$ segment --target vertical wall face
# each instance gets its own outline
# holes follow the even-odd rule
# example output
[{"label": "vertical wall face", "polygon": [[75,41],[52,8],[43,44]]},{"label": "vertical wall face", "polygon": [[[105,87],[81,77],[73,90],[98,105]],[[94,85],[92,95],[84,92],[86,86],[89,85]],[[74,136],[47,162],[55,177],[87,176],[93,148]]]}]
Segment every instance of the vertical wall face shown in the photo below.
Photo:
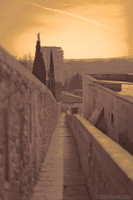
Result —
[{"label": "vertical wall face", "polygon": [[102,199],[128,199],[132,199],[133,193],[133,156],[126,151],[119,145],[108,137],[79,115],[67,115],[67,121],[71,129],[73,135],[76,141],[82,167],[86,180],[90,197],[91,200]]},{"label": "vertical wall face", "polygon": [[[82,78],[83,82],[83,115],[86,119],[90,119],[89,118],[91,115],[95,107],[95,97],[94,99],[95,93],[95,88],[90,79],[88,79],[88,77],[84,75]],[[92,86],[92,90],[91,88]]]},{"label": "vertical wall face", "polygon": [[106,128],[105,133],[114,140],[118,143],[124,148],[132,154],[133,154],[133,136],[132,132],[133,128],[132,118],[133,114],[133,102],[125,98],[122,97],[124,96],[119,95],[112,91],[106,88],[96,85],[98,84],[93,84],[93,80],[92,82],[87,76],[85,76],[83,84],[83,112],[84,116],[88,121],[91,116],[94,110],[96,109],[100,112],[101,109],[103,109],[103,118],[105,125],[106,123]]},{"label": "vertical wall face", "polygon": [[44,61],[46,66],[47,74],[47,81],[48,79],[48,75],[50,63],[50,55],[52,50],[54,64],[54,68],[55,82],[55,86],[56,98],[57,100],[61,100],[62,86],[62,75],[63,59],[63,52],[61,48],[59,47],[42,47],[42,52]]},{"label": "vertical wall face", "polygon": [[20,199],[24,200],[29,199],[29,195],[36,180],[38,176],[39,171],[42,161],[45,157],[50,140],[58,119],[58,105],[49,90],[27,70],[23,66],[19,64],[5,52],[0,47],[0,186],[0,199],[4,200],[9,199],[17,200]]}]

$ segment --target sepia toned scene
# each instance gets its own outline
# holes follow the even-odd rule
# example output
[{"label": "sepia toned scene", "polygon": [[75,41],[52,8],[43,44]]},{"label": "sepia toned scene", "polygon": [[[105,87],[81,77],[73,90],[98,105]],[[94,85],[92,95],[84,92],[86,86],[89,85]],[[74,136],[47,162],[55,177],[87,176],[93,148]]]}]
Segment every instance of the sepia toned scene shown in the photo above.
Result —
[{"label": "sepia toned scene", "polygon": [[0,200],[114,200],[133,200],[133,86],[133,0],[0,0]]}]

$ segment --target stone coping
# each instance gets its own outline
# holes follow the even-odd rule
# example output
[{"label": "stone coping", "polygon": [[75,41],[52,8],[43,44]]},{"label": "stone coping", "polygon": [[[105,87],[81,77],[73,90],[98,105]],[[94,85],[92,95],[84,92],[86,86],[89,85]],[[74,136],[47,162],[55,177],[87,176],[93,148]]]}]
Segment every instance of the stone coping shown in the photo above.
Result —
[{"label": "stone coping", "polygon": [[77,95],[67,92],[64,92],[63,90],[62,94],[67,96],[74,97],[80,100],[84,99],[83,98]]},{"label": "stone coping", "polygon": [[119,84],[117,85],[124,84],[129,84],[133,85],[133,83],[121,81],[105,80],[99,79],[97,79],[95,78],[90,75],[86,75],[89,79],[95,83],[96,83],[100,84],[98,83],[103,84],[101,83],[105,84],[106,83],[114,85],[112,84]]},{"label": "stone coping", "polygon": [[[104,134],[90,123],[82,117],[80,115],[76,114],[73,116],[77,121],[78,119],[79,123],[83,125],[83,126],[88,132],[96,141],[104,150],[114,162],[126,176],[129,180],[130,179],[132,183],[133,181],[133,156],[128,152],[124,149],[118,144],[110,138]],[[83,130],[83,134],[89,139],[88,134],[87,136]]]}]

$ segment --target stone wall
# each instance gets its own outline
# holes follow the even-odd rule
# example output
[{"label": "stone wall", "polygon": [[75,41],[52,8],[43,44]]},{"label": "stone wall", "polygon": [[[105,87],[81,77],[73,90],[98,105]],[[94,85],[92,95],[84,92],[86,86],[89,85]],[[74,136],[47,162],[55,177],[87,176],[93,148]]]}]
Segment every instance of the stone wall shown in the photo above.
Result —
[{"label": "stone wall", "polygon": [[127,79],[127,74],[91,74],[91,76],[97,79],[102,80],[107,80],[122,81],[126,81]]},{"label": "stone wall", "polygon": [[133,199],[133,157],[119,145],[111,139],[96,128],[82,117],[78,115],[73,115],[67,114],[67,121],[76,141],[83,171],[86,179],[89,193],[91,200],[102,199]]},{"label": "stone wall", "polygon": [[129,82],[133,82],[133,74],[131,73],[126,73],[124,74],[90,74],[91,76],[97,79],[102,80],[107,80],[105,81],[110,80],[114,81]]},{"label": "stone wall", "polygon": [[59,111],[59,106],[53,96],[51,92],[34,76],[13,58],[0,47],[0,200],[26,200],[30,198],[29,196],[36,181],[37,180],[39,171],[42,161],[45,157],[51,137],[56,125],[58,119]]},{"label": "stone wall", "polygon": [[100,112],[101,108],[103,112],[102,120],[104,121],[105,130],[106,129],[104,133],[105,133],[124,148],[132,154],[133,154],[133,136],[132,132],[133,128],[132,118],[133,114],[133,98],[129,99],[125,96],[120,95],[115,92],[100,85],[96,84],[87,76],[85,76],[83,82],[83,114],[86,119],[89,120],[91,116],[95,109],[96,109]]}]

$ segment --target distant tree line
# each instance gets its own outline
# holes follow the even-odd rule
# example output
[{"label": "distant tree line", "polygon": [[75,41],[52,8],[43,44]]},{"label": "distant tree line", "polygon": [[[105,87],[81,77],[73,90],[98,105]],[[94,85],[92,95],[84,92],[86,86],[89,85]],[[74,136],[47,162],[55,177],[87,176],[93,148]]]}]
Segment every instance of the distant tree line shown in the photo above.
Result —
[{"label": "distant tree line", "polygon": [[20,63],[24,65],[28,70],[32,71],[33,69],[33,60],[34,62],[33,58],[30,53],[28,54],[23,55],[25,56],[18,58],[19,57],[15,56],[15,59]]},{"label": "distant tree line", "polygon": [[71,80],[68,82],[67,80],[65,83],[63,89],[66,90],[71,90],[69,91],[77,89],[82,89],[82,78],[80,74],[78,72],[77,74],[73,76]]}]

